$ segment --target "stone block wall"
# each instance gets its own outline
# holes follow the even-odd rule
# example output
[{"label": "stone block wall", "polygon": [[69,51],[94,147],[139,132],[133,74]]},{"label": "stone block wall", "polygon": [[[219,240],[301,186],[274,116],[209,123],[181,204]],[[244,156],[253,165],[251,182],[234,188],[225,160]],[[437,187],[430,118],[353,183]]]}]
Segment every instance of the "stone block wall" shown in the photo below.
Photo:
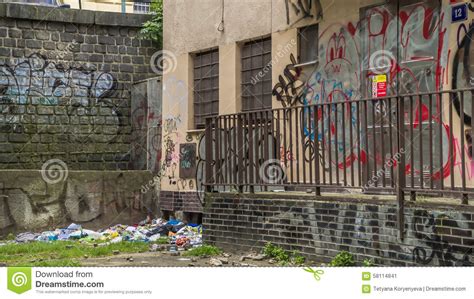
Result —
[{"label": "stone block wall", "polygon": [[269,241],[288,250],[296,250],[313,260],[328,263],[339,251],[347,251],[353,254],[360,265],[364,259],[370,259],[378,265],[398,266],[415,265],[450,266],[474,266],[474,206],[448,206],[429,204],[408,203],[404,213],[405,218],[404,239],[400,239],[398,226],[397,205],[393,201],[359,200],[344,200],[333,198],[318,199],[308,196],[294,196],[290,194],[270,195],[259,194],[251,195],[225,194],[206,194],[207,205],[203,215],[204,234],[205,242],[230,249],[249,250],[259,250]]},{"label": "stone block wall", "polygon": [[130,160],[134,144],[132,138],[132,91],[134,82],[155,76],[150,66],[150,58],[156,51],[151,42],[138,37],[139,29],[148,16],[85,11],[16,4],[0,4],[0,169],[40,169],[44,162],[54,158],[64,161],[70,169],[93,170],[114,170],[133,169],[134,165],[141,165]]}]

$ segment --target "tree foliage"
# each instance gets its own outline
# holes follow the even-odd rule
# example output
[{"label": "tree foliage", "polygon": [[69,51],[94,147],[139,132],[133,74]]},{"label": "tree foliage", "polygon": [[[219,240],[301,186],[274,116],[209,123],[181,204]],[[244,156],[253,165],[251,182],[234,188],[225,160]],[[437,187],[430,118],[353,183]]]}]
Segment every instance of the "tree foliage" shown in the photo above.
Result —
[{"label": "tree foliage", "polygon": [[152,41],[160,48],[162,48],[163,42],[163,0],[152,0],[150,8],[152,15],[152,19],[144,23],[142,28],[140,34],[143,39],[148,39]]}]

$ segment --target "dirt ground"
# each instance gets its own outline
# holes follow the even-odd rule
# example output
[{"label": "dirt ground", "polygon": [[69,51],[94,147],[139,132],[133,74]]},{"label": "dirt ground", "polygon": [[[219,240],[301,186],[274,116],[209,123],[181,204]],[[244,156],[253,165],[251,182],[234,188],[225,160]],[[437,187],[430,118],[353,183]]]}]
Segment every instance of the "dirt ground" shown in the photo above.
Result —
[{"label": "dirt ground", "polygon": [[[80,259],[80,262],[82,267],[126,267],[134,266],[139,267],[210,267],[214,266],[229,267],[272,267],[277,266],[276,262],[267,259],[257,260],[248,258],[244,258],[248,254],[236,254],[224,253],[218,256],[210,257],[192,257],[177,255],[179,256],[173,255],[169,252],[148,252],[144,253],[121,254],[107,257]],[[256,258],[260,259],[259,255],[252,255]],[[221,265],[215,261],[217,260],[221,261]]]}]

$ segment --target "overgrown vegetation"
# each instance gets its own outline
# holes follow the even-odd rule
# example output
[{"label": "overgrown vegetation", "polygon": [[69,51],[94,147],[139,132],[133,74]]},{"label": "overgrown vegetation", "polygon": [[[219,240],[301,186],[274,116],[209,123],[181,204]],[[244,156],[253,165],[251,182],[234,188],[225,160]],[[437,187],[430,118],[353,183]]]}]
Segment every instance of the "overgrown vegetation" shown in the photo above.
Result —
[{"label": "overgrown vegetation", "polygon": [[304,264],[305,260],[305,258],[297,253],[295,250],[290,253],[286,251],[282,248],[279,246],[274,245],[271,243],[267,243],[263,249],[263,253],[267,258],[271,258],[276,260],[280,265],[300,265]]},{"label": "overgrown vegetation", "polygon": [[375,266],[375,264],[372,260],[368,259],[364,259],[363,264],[364,267],[371,267]]},{"label": "overgrown vegetation", "polygon": [[348,252],[344,251],[342,251],[336,255],[331,261],[329,264],[329,266],[336,267],[344,267],[355,266],[355,263],[353,255]]},{"label": "overgrown vegetation", "polygon": [[158,48],[162,48],[163,44],[163,0],[152,0],[150,7],[150,10],[152,14],[152,19],[144,23],[142,28],[140,32],[140,36],[141,38],[150,40],[154,42]]},{"label": "overgrown vegetation", "polygon": [[161,244],[169,244],[169,238],[167,237],[161,237],[155,242],[152,243]]},{"label": "overgrown vegetation", "polygon": [[58,267],[73,266],[80,266],[80,260],[86,257],[100,257],[113,255],[115,250],[121,253],[139,253],[148,251],[149,247],[149,243],[139,242],[124,242],[94,247],[93,244],[65,241],[58,241],[49,243],[41,242],[37,242],[21,244],[7,244],[0,247],[0,263],[4,263],[8,266],[54,266]]},{"label": "overgrown vegetation", "polygon": [[222,254],[222,250],[214,246],[208,245],[204,245],[199,247],[193,248],[183,254],[185,256],[201,256],[199,257],[206,256],[214,256]]}]

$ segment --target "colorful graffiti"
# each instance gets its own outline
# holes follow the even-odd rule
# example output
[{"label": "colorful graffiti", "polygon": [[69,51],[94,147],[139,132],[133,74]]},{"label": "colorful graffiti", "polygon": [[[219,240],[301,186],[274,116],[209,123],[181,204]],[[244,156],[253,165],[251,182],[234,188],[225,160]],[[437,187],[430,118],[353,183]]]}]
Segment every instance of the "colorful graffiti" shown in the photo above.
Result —
[{"label": "colorful graffiti", "polygon": [[77,128],[67,126],[70,118],[83,116],[92,117],[96,116],[99,109],[104,116],[109,116],[107,137],[102,135],[98,137],[102,143],[106,137],[108,142],[112,142],[120,133],[125,121],[120,105],[114,101],[118,87],[118,83],[114,76],[108,73],[82,67],[73,67],[50,61],[43,54],[35,53],[13,64],[0,64],[0,96],[1,114],[5,116],[1,124],[2,132],[6,133],[13,132],[23,132],[22,119],[26,112],[26,107],[31,105],[46,106],[57,106],[66,107],[68,121],[64,121],[63,129],[71,133],[72,141],[80,143],[97,141],[94,133],[101,124],[88,123],[88,131],[75,132]]},{"label": "colorful graffiti", "polygon": [[[375,75],[384,74],[387,78],[387,94],[392,95],[440,91],[448,82],[448,66],[450,50],[447,43],[445,13],[438,2],[432,1],[397,7],[391,4],[376,6],[361,11],[362,16],[359,22],[334,23],[319,31],[319,64],[312,68],[297,68],[295,59],[291,56],[291,62],[284,70],[273,90],[273,94],[283,107],[304,106],[315,104],[342,103],[372,97],[372,81]],[[312,142],[318,137],[322,148],[335,150],[337,156],[333,158],[333,169],[354,168],[356,164],[375,163],[379,167],[385,164],[387,157],[382,156],[381,152],[390,153],[395,149],[389,147],[388,143],[382,145],[384,150],[375,151],[370,148],[366,149],[363,145],[375,141],[388,124],[386,120],[390,114],[396,113],[395,101],[390,108],[386,102],[369,102],[366,109],[368,132],[362,139],[350,142],[349,138],[343,138],[357,131],[356,105],[327,105],[316,113],[310,108],[303,110],[303,131],[309,151],[304,156],[312,157]],[[414,117],[411,127],[407,125],[406,130],[422,128],[407,151],[407,162],[406,173],[419,177],[420,183],[428,167],[435,169],[430,179],[437,180],[450,176],[451,160],[456,158],[447,145],[454,142],[449,126],[446,122],[441,120],[442,102],[441,97],[434,97],[432,104],[426,96],[420,101],[414,101],[405,115]],[[467,30],[454,64],[455,71],[459,74],[453,88],[471,87],[469,52],[472,30]],[[442,143],[444,147],[433,149],[433,165],[427,165],[428,161],[423,161],[423,165],[417,162],[420,157],[428,154],[429,147],[420,148],[420,144],[428,142],[429,135],[433,135],[434,144]],[[316,114],[319,121],[325,123],[324,131],[314,132],[312,117]],[[470,125],[471,99],[467,99],[464,106],[466,123]],[[442,126],[443,130],[428,129]],[[410,163],[412,154],[416,163]],[[301,80],[309,75],[309,80]],[[367,113],[373,110],[375,115]],[[360,153],[355,149],[362,149]],[[444,161],[442,166],[439,161]]]},{"label": "colorful graffiti", "polygon": [[[471,25],[468,31],[463,23],[458,30],[458,49],[454,57],[453,66],[453,79],[452,83],[453,89],[457,89],[470,88],[474,87],[474,70],[471,62],[474,57],[474,44],[473,40],[474,36],[474,26]],[[470,126],[472,121],[472,94],[468,93],[464,99],[464,118],[463,120],[465,124]],[[455,96],[453,99],[454,106],[459,116],[461,116],[461,105],[459,97]],[[464,33],[464,38],[460,38]]]}]

